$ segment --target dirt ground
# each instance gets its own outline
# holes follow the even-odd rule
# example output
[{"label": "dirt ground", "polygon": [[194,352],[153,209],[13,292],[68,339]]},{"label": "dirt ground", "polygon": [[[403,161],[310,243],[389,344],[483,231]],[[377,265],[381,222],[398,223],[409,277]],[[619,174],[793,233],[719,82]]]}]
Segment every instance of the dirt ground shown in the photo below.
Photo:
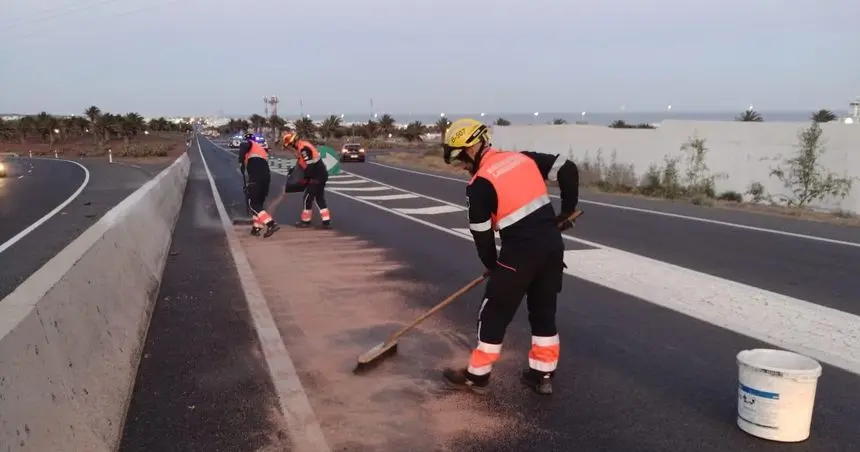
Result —
[{"label": "dirt ground", "polygon": [[55,152],[58,157],[63,158],[98,157],[107,156],[110,149],[115,161],[129,163],[165,164],[173,161],[186,150],[186,142],[190,137],[184,133],[166,133],[157,132],[147,135],[140,135],[128,141],[128,145],[121,139],[111,140],[98,147],[89,137],[73,138],[66,140],[58,141],[53,145],[41,142],[27,141],[23,143],[17,142],[0,141],[0,153],[10,152],[15,153],[22,157],[27,157],[31,151],[33,156],[54,156]]},{"label": "dirt ground", "polygon": [[[415,304],[429,289],[405,276],[406,264],[393,259],[386,250],[338,231],[282,229],[269,239],[250,237],[246,227],[237,227],[236,231],[304,385],[330,447],[338,451],[435,451],[458,450],[459,441],[503,440],[506,435],[516,435],[529,427],[528,422],[488,412],[474,394],[452,391],[443,382],[440,371],[444,366],[464,363],[473,344],[469,337],[439,318],[431,318],[399,341],[398,352],[365,375],[352,374],[358,356],[380,342],[397,329],[424,312]],[[295,262],[301,262],[301,271],[289,271]]]},{"label": "dirt ground", "polygon": [[[860,227],[860,216],[845,214],[838,214],[772,206],[732,202],[708,199],[704,205],[708,207],[745,211],[768,215],[794,218],[850,226]],[[440,156],[431,154],[427,155],[416,153],[400,152],[377,156],[377,160],[382,163],[413,168],[417,170],[426,170],[461,176],[467,174],[462,170],[454,166],[446,165]],[[637,197],[668,202],[691,202],[691,200],[671,200],[648,197],[642,195],[622,193],[605,192],[589,187],[585,187],[582,192],[602,193],[630,197]]]}]

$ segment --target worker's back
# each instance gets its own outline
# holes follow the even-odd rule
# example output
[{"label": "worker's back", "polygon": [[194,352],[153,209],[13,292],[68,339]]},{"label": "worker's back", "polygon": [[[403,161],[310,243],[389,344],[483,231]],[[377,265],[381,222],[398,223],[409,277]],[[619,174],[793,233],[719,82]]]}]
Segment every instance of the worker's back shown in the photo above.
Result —
[{"label": "worker's back", "polygon": [[[563,241],[557,226],[556,214],[549,199],[544,176],[531,155],[491,149],[482,159],[481,167],[471,184],[471,191],[495,208],[496,215],[508,215],[507,219],[502,219],[498,229],[504,248],[523,247],[546,249],[563,248]],[[527,214],[506,212],[513,207]]]}]

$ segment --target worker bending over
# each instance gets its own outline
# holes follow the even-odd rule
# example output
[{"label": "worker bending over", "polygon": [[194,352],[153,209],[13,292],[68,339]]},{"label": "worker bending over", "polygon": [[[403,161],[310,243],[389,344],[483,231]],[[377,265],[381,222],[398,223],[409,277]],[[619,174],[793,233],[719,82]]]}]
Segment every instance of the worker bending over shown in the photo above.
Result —
[{"label": "worker bending over", "polygon": [[[555,373],[559,357],[560,344],[556,323],[557,297],[562,288],[564,261],[564,245],[561,231],[573,226],[569,219],[578,205],[579,175],[575,163],[561,156],[532,152],[516,152],[504,151],[491,147],[488,127],[473,119],[461,119],[450,125],[444,137],[444,161],[449,164],[456,161],[473,176],[467,186],[468,212],[470,227],[479,257],[490,274],[478,313],[477,331],[478,343],[472,353],[467,368],[446,368],[442,374],[452,384],[479,392],[486,391],[493,364],[499,359],[505,332],[525,295],[532,335],[527,367],[520,380],[540,394],[552,394],[551,380]],[[561,191],[561,213],[556,215],[544,180],[557,181]],[[498,255],[493,231],[499,231],[502,245]]]},{"label": "worker bending over", "polygon": [[295,132],[287,132],[284,136],[283,141],[284,147],[291,149],[296,153],[297,163],[303,170],[305,182],[305,187],[303,199],[303,207],[300,220],[295,226],[300,227],[310,227],[312,218],[314,203],[319,210],[323,228],[329,228],[331,224],[331,219],[325,196],[325,185],[328,179],[328,171],[321,157],[320,153],[313,144],[308,141],[300,139]]},{"label": "worker bending over", "polygon": [[239,164],[243,175],[247,172],[245,191],[246,199],[253,216],[251,234],[258,237],[264,225],[266,230],[263,236],[268,237],[281,228],[269,213],[264,210],[264,203],[268,195],[271,176],[268,161],[268,153],[261,145],[254,140],[253,134],[247,132],[239,148]]}]

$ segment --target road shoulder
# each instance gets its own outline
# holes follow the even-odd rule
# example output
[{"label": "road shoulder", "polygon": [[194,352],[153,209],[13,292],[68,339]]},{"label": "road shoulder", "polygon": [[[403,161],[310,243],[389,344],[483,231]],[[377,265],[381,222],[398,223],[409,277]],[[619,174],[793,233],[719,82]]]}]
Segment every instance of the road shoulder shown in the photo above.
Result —
[{"label": "road shoulder", "polygon": [[192,168],[160,290],[151,321],[127,418],[121,447],[121,451],[186,450],[237,450],[274,451],[290,450],[289,438],[240,282],[206,176],[196,152],[192,152]]}]

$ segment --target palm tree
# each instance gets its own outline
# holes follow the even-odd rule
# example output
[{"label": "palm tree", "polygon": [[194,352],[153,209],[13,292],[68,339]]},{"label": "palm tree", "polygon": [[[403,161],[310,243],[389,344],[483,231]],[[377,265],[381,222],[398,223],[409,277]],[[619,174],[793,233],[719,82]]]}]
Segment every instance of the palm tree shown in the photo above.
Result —
[{"label": "palm tree", "polygon": [[444,136],[444,135],[451,123],[446,117],[441,117],[435,124],[435,130],[440,133]]},{"label": "palm tree", "polygon": [[379,120],[379,129],[380,133],[386,136],[389,134],[392,134],[396,132],[396,121],[392,116],[388,114],[384,114]]},{"label": "palm tree", "polygon": [[567,122],[565,119],[561,118],[555,118],[552,120],[552,124],[555,125],[560,125],[567,124]]},{"label": "palm tree", "polygon": [[20,143],[24,144],[30,133],[36,130],[35,120],[33,116],[25,116],[17,121],[16,129],[18,134]]},{"label": "palm tree", "polygon": [[374,139],[378,137],[381,132],[380,124],[371,119],[365,124],[363,132],[366,139]]},{"label": "palm tree", "polygon": [[304,117],[295,122],[295,128],[297,133],[299,137],[306,139],[311,139],[315,137],[316,125],[310,118]]},{"label": "palm tree", "polygon": [[746,122],[763,122],[763,118],[756,110],[752,109],[748,109],[734,119],[737,121]]},{"label": "palm tree", "polygon": [[837,116],[831,111],[826,109],[822,109],[818,111],[813,113],[810,118],[813,122],[820,123],[824,123],[833,121],[837,119]]},{"label": "palm tree", "polygon": [[421,140],[421,136],[423,135],[425,127],[420,121],[413,121],[406,126],[402,131],[401,134],[407,141],[411,142]]},{"label": "palm tree", "polygon": [[259,133],[261,129],[266,123],[266,119],[260,115],[256,114],[252,114],[249,118],[250,123],[256,133]]},{"label": "palm tree", "polygon": [[132,138],[137,136],[141,132],[145,130],[146,126],[144,119],[138,113],[130,112],[125,115],[123,119],[123,125],[126,130]]},{"label": "palm tree", "polygon": [[269,119],[269,124],[272,130],[272,134],[273,140],[277,140],[280,135],[281,130],[286,126],[286,121],[278,115],[272,115]]},{"label": "palm tree", "polygon": [[322,138],[329,138],[335,134],[337,130],[341,125],[341,118],[335,115],[331,115],[324,120],[319,130],[320,134]]},{"label": "palm tree", "polygon": [[511,122],[504,118],[500,117],[495,121],[495,125],[500,126],[507,126],[511,125]]},{"label": "palm tree", "polygon": [[35,118],[35,124],[42,140],[48,139],[50,145],[53,145],[56,137],[54,131],[58,124],[58,120],[53,116],[42,110]]},{"label": "palm tree", "polygon": [[90,130],[93,135],[94,142],[97,146],[99,142],[100,134],[98,128],[100,119],[102,115],[102,111],[96,106],[92,105],[84,111],[84,115],[89,119],[90,123]]}]

